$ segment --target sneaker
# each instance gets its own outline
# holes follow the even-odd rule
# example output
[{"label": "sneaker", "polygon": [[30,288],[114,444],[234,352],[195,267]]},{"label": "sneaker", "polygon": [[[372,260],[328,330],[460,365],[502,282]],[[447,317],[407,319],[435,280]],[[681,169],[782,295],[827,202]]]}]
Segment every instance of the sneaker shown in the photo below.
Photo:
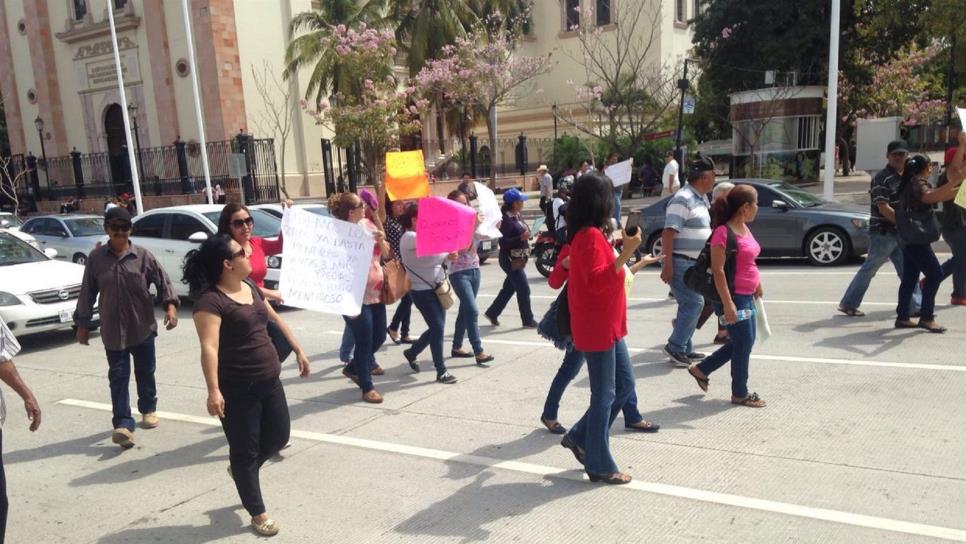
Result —
[{"label": "sneaker", "polygon": [[453,384],[457,383],[457,378],[448,372],[444,372],[444,373],[437,376],[436,381],[443,384]]},{"label": "sneaker", "polygon": [[702,360],[706,358],[707,354],[699,352],[689,352],[686,356],[689,360],[693,362]]},{"label": "sneaker", "polygon": [[403,350],[403,354],[407,361],[411,369],[415,372],[419,372],[420,370],[418,363],[416,363],[416,355],[409,349]]},{"label": "sneaker", "polygon": [[374,390],[371,390],[362,394],[362,400],[367,403],[378,404],[383,402],[383,396]]},{"label": "sneaker", "polygon": [[690,366],[691,362],[686,353],[680,352],[676,352],[670,351],[670,348],[666,345],[663,349],[664,353],[668,356],[671,362],[676,366],[685,368]]},{"label": "sneaker", "polygon": [[966,297],[962,297],[952,296],[951,299],[950,304],[956,306],[966,306]]},{"label": "sneaker", "polygon": [[142,424],[143,428],[148,429],[152,429],[158,427],[160,423],[159,418],[155,412],[150,412],[142,415]]},{"label": "sneaker", "polygon": [[112,435],[112,442],[120,446],[125,449],[130,449],[135,445],[133,432],[126,428],[122,427],[113,430]]}]

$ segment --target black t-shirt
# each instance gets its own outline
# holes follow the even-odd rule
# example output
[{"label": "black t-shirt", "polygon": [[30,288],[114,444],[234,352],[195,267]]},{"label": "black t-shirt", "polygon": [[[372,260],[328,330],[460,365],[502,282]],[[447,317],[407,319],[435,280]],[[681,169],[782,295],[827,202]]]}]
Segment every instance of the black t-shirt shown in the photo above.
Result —
[{"label": "black t-shirt", "polygon": [[276,378],[280,374],[281,366],[278,356],[267,330],[268,314],[264,300],[258,288],[251,283],[245,282],[252,289],[254,304],[242,304],[235,301],[215,287],[208,288],[194,303],[194,312],[204,311],[219,316],[222,320],[219,332],[219,343],[218,364],[219,380],[236,381],[263,381]]},{"label": "black t-shirt", "polygon": [[897,171],[887,164],[886,168],[877,173],[873,178],[870,187],[871,207],[870,230],[875,231],[885,230],[890,231],[894,230],[895,225],[881,214],[878,208],[879,202],[885,202],[889,204],[895,209],[898,203],[898,189],[901,182],[901,176]]}]

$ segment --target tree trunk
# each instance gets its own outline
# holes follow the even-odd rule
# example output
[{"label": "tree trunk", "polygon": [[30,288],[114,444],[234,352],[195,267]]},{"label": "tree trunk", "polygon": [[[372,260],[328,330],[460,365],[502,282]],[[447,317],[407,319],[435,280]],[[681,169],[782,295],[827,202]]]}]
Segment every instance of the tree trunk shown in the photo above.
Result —
[{"label": "tree trunk", "polygon": [[286,199],[290,199],[289,192],[288,194],[286,183],[285,155],[286,149],[285,138],[283,137],[280,144],[280,151],[281,155],[279,160],[281,181],[280,185],[281,191]]},{"label": "tree trunk", "polygon": [[496,128],[496,104],[491,104],[488,109],[487,122],[490,150],[490,178],[489,185],[491,189],[496,189]]}]

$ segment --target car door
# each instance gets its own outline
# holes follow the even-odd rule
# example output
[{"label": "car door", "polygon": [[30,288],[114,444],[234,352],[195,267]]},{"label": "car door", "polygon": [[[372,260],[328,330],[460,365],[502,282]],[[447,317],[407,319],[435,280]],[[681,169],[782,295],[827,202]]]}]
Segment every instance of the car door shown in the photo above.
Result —
[{"label": "car door", "polygon": [[58,250],[57,259],[64,260],[64,256],[59,248],[59,244],[63,241],[66,231],[59,221],[53,218],[40,218],[31,223],[29,231],[23,231],[34,236],[41,245],[41,249],[52,248]]},{"label": "car door", "polygon": [[179,282],[182,275],[182,267],[184,258],[190,251],[199,247],[198,243],[189,241],[189,237],[196,233],[201,232],[211,236],[212,232],[201,220],[189,213],[175,211],[170,214],[167,231],[165,252],[167,261],[166,269],[173,282]]},{"label": "car door", "polygon": [[166,241],[164,236],[166,223],[169,217],[169,213],[155,213],[153,214],[136,217],[132,227],[131,236],[131,242],[142,247],[152,253],[165,270],[168,271],[168,265],[165,258],[167,254],[166,249]]},{"label": "car door", "polygon": [[[786,231],[794,221],[793,214],[794,209],[777,193],[768,187],[756,186],[758,194],[758,213],[755,220],[748,225],[762,249],[761,256],[780,256],[787,255],[788,249],[791,243]],[[786,208],[774,208],[774,201],[780,201],[790,206]]]}]

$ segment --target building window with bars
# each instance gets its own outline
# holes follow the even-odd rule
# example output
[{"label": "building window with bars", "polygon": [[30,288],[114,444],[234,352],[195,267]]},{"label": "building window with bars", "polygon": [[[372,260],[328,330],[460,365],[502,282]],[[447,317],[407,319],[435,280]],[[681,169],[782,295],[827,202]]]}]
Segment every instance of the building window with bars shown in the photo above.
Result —
[{"label": "building window with bars", "polygon": [[596,25],[599,27],[609,25],[613,23],[612,10],[612,5],[615,0],[596,0]]},{"label": "building window with bars", "polygon": [[564,10],[565,8],[564,20],[565,26],[564,31],[572,31],[579,27],[580,21],[580,0],[564,0]]},{"label": "building window with bars", "polygon": [[675,0],[675,22],[679,24],[685,24],[687,19],[687,0]]},{"label": "building window with bars", "polygon": [[84,19],[87,13],[87,5],[86,0],[73,0],[73,10],[74,20],[80,21]]},{"label": "building window with bars", "polygon": [[113,0],[113,4],[116,11],[124,9],[128,3],[128,0]]}]

